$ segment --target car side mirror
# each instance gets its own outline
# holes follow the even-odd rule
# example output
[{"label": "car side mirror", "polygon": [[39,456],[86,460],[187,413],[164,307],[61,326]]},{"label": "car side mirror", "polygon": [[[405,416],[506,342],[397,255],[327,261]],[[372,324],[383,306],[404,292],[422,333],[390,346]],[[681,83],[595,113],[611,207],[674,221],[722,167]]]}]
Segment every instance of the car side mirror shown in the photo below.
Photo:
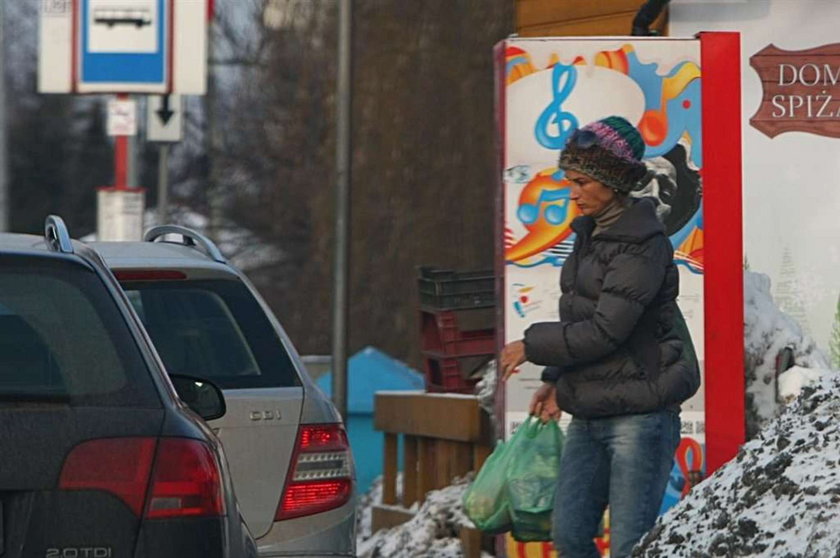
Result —
[{"label": "car side mirror", "polygon": [[226,406],[223,394],[220,388],[211,382],[204,379],[171,373],[170,378],[177,393],[184,403],[205,420],[212,420],[222,417],[226,412]]}]

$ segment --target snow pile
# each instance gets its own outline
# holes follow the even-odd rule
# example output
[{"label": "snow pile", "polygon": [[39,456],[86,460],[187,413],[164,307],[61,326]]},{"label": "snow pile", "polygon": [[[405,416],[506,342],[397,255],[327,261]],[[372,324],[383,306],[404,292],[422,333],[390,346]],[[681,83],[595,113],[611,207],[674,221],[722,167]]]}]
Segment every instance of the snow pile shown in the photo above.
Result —
[{"label": "snow pile", "polygon": [[[381,475],[374,479],[370,486],[369,490],[358,498],[356,506],[356,531],[357,545],[362,545],[373,536],[372,525],[372,509],[374,505],[382,502],[383,486],[383,476]],[[403,480],[403,473],[398,471],[396,485],[397,499],[401,500],[402,496]],[[417,505],[416,503],[412,509],[416,509]]]},{"label": "snow pile", "polygon": [[825,374],[813,385],[803,388],[801,396],[755,438],[743,446],[736,459],[723,466],[711,477],[693,489],[685,499],[661,518],[632,555],[661,558],[732,556],[803,558],[840,558],[840,396],[840,374]]},{"label": "snow pile", "polygon": [[[357,554],[358,558],[403,558],[426,557],[454,558],[463,556],[459,532],[462,527],[474,528],[473,523],[464,515],[462,500],[467,487],[472,478],[472,473],[463,478],[455,479],[452,485],[443,489],[429,492],[422,504],[416,503],[410,508],[416,515],[403,525],[372,533],[372,507],[382,501],[382,477],[375,478],[368,492],[359,498],[356,512]],[[492,360],[485,365],[475,389],[475,395],[482,409],[488,413],[495,428],[494,406],[496,402],[497,378],[496,360]],[[397,496],[400,501],[402,490],[402,473],[399,473],[397,481]],[[439,394],[443,396],[456,396],[453,394]],[[460,397],[474,397],[469,394]]]},{"label": "snow pile", "polygon": [[486,364],[481,372],[481,378],[477,383],[474,389],[477,398],[478,398],[480,407],[492,416],[494,409],[496,398],[495,398],[497,387],[497,364],[495,358]]},{"label": "snow pile", "polygon": [[496,399],[496,394],[498,385],[497,362],[494,358],[486,364],[481,374],[481,378],[477,383],[474,389],[480,408],[488,414],[495,439],[500,437],[500,431],[497,418]]},{"label": "snow pile", "polygon": [[826,370],[818,370],[800,367],[801,366],[794,366],[778,377],[778,387],[779,399],[786,404],[790,403],[797,398],[805,387],[816,384],[824,377],[833,372]]},{"label": "snow pile", "polygon": [[[789,400],[796,395],[794,387],[803,387],[823,376],[830,367],[827,357],[819,350],[814,342],[791,317],[781,311],[775,304],[770,293],[770,278],[763,274],[746,271],[744,277],[745,365],[747,400],[747,423],[748,437],[752,437],[766,422],[778,415],[783,403],[776,398],[777,386],[780,396],[784,376],[788,375],[785,394]],[[777,354],[786,347],[792,349],[794,362],[800,367],[813,369],[806,373],[790,371],[780,376],[778,387],[775,378],[775,366]]]},{"label": "snow pile", "polygon": [[[460,527],[474,528],[469,519],[464,515],[462,503],[463,495],[472,477],[468,476],[454,480],[452,485],[442,489],[429,492],[411,520],[394,528],[380,531],[367,538],[362,537],[360,531],[357,546],[357,557],[362,558],[409,558],[420,557],[455,558],[463,556],[459,536]],[[374,494],[378,485],[381,494],[381,483],[375,483],[374,487],[368,495],[372,497],[371,502],[377,502],[382,499]],[[369,533],[369,519],[366,527]]]}]

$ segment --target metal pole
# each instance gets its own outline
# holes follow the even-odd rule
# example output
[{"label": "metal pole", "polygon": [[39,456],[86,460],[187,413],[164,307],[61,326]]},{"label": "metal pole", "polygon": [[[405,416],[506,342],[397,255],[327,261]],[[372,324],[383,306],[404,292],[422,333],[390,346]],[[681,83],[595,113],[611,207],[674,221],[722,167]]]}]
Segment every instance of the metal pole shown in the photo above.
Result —
[{"label": "metal pole", "polygon": [[349,260],[348,262],[350,198],[351,191],[352,149],[351,139],[352,125],[351,117],[352,99],[352,18],[353,0],[340,0],[339,23],[337,102],[337,140],[336,163],[337,176],[336,195],[333,316],[332,386],[333,402],[343,418],[347,417],[347,321],[348,316],[347,295]]},{"label": "metal pole", "polygon": [[4,8],[5,2],[0,2],[0,232],[9,230],[9,211],[8,178],[7,137],[6,100],[5,59],[5,41],[6,37],[5,28],[5,17]]},{"label": "metal pole", "polygon": [[[127,136],[127,165],[126,184],[129,189],[139,188],[137,162],[137,150],[138,144],[137,135]],[[133,96],[128,96],[127,99],[131,100]],[[137,102],[135,98],[134,100],[135,104]]]},{"label": "metal pole", "polygon": [[219,165],[216,161],[216,157],[220,156],[222,140],[218,117],[218,84],[214,66],[211,62],[213,58],[213,31],[214,23],[212,19],[208,25],[208,56],[207,89],[203,100],[206,120],[205,150],[207,154],[208,168],[208,179],[206,188],[208,207],[208,213],[207,233],[210,238],[216,238],[221,227],[222,215],[222,187],[219,175]]},{"label": "metal pole", "polygon": [[163,225],[168,223],[168,169],[169,147],[168,143],[162,143],[159,148],[158,185],[158,193],[157,216],[158,225]]}]

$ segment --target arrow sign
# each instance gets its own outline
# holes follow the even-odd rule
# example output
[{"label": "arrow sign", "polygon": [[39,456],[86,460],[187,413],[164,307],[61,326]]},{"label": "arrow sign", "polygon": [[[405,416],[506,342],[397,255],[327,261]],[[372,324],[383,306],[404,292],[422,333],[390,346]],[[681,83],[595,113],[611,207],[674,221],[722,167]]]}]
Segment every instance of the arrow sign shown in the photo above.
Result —
[{"label": "arrow sign", "polygon": [[147,140],[153,142],[180,142],[183,137],[183,116],[181,95],[166,95],[164,96],[149,96],[147,106]]},{"label": "arrow sign", "polygon": [[161,122],[164,127],[168,124],[170,120],[175,113],[170,108],[170,95],[165,95],[162,99],[162,105],[160,109],[156,111],[156,113],[160,119]]}]

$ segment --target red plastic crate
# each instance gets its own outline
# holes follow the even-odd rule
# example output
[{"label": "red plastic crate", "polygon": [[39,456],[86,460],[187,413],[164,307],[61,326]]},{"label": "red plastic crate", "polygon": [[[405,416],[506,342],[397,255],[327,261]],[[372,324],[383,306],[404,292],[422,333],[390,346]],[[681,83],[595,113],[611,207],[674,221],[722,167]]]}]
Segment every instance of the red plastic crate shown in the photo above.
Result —
[{"label": "red plastic crate", "polygon": [[493,355],[485,355],[488,359],[482,359],[480,355],[475,357],[461,358],[450,358],[438,353],[430,352],[424,352],[426,389],[429,392],[440,392],[473,393],[475,386],[480,379],[469,377],[470,371],[480,368],[483,360],[489,360]]},{"label": "red plastic crate", "polygon": [[495,332],[493,328],[465,331],[459,329],[456,313],[452,311],[430,312],[424,310],[421,314],[421,322],[422,350],[440,353],[446,356],[457,357],[475,355],[490,355],[495,353]]}]

